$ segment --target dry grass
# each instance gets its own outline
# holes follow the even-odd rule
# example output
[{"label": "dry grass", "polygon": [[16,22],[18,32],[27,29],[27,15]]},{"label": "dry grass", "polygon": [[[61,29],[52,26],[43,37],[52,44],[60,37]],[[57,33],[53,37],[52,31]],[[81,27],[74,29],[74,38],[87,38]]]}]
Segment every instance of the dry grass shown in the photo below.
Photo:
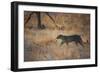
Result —
[{"label": "dry grass", "polygon": [[80,59],[87,58],[91,57],[88,55],[90,55],[89,44],[87,43],[85,44],[84,42],[85,47],[83,48],[80,44],[76,45],[74,42],[67,44],[69,45],[63,44],[65,45],[60,46],[61,40],[57,40],[56,38],[60,33],[61,31],[61,34],[65,34],[67,33],[66,31],[52,30],[47,29],[45,30],[33,30],[35,31],[31,30],[27,30],[27,32],[25,32],[25,44],[26,42],[25,47],[26,45],[25,50],[25,61],[33,61],[48,60],[56,60],[71,59]]},{"label": "dry grass", "polygon": [[[41,30],[37,28],[37,18],[35,14],[33,14],[31,18],[27,24],[25,24],[24,37],[24,61],[35,61],[52,60],[60,60],[77,59],[83,59],[90,58],[90,43],[86,40],[91,41],[89,40],[90,38],[90,26],[89,15],[87,14],[72,14],[68,13],[68,14],[59,13],[53,14],[55,13],[50,13],[50,14],[54,19],[55,17],[55,21],[59,28],[63,28],[61,30],[57,29],[57,28],[50,18],[46,15],[44,14],[46,13],[42,13],[41,15],[42,19],[41,20],[42,24],[45,24],[46,28]],[[80,35],[84,43],[84,47],[83,48],[80,44],[76,45],[75,42],[72,42],[68,44],[69,45],[63,44],[62,46],[60,45],[61,41],[62,40],[57,40],[56,37],[61,34],[66,35],[72,35],[76,34]],[[26,16],[27,18],[27,13]],[[32,27],[31,29],[29,28]]]}]

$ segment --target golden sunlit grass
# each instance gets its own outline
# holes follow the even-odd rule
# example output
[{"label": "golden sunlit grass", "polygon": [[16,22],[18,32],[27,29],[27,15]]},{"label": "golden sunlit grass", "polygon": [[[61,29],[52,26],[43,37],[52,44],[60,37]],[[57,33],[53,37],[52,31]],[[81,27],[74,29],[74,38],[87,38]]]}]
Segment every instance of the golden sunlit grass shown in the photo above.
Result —
[{"label": "golden sunlit grass", "polygon": [[[38,29],[37,26],[37,18],[35,14],[33,14],[29,21],[29,23],[28,21],[26,25],[25,23],[24,34],[24,61],[42,61],[46,60],[44,61],[51,60],[61,60],[78,59],[85,59],[90,58],[90,42],[89,44],[90,38],[90,25],[89,21],[90,15],[86,14],[74,14],[66,13],[68,14],[59,13],[53,14],[55,13],[50,13],[53,18],[55,19],[55,23],[54,24],[47,15],[44,14],[46,13],[41,13],[41,23],[45,25],[46,28],[44,29]],[[80,35],[81,39],[82,37],[84,47],[83,48],[80,44],[76,45],[75,42],[69,42],[68,45],[64,44],[61,47],[61,42],[60,38],[58,41],[56,38],[60,34],[68,36],[69,35],[73,35],[75,34]],[[27,18],[27,13],[25,17]],[[62,29],[59,29],[60,28]]]},{"label": "golden sunlit grass", "polygon": [[85,45],[87,46],[83,48],[80,44],[76,45],[74,42],[67,44],[69,45],[63,44],[62,46],[60,45],[61,41],[62,40],[57,40],[56,37],[60,34],[64,34],[69,35],[74,34],[74,32],[72,33],[67,34],[69,33],[67,31],[51,30],[52,29],[48,30],[50,29],[47,29],[43,30],[27,30],[25,33],[25,40],[28,40],[24,42],[27,43],[29,42],[31,45],[27,45],[27,44],[25,45],[30,47],[28,48],[24,48],[26,49],[30,49],[31,47],[31,51],[29,50],[25,51],[25,61],[34,61],[38,60],[36,61],[41,60],[56,60],[71,59],[78,59],[83,58],[87,58],[90,56],[86,57],[85,56],[85,55],[89,55],[89,46],[88,48],[86,47],[90,45],[88,44],[89,45]]}]

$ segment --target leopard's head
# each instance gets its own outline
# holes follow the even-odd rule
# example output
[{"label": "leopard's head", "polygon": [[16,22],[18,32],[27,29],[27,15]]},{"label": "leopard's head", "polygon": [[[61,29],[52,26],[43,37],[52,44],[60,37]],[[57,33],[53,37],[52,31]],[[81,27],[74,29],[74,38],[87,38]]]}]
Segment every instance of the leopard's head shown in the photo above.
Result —
[{"label": "leopard's head", "polygon": [[64,35],[59,35],[55,38],[57,39],[61,39],[63,36]]}]

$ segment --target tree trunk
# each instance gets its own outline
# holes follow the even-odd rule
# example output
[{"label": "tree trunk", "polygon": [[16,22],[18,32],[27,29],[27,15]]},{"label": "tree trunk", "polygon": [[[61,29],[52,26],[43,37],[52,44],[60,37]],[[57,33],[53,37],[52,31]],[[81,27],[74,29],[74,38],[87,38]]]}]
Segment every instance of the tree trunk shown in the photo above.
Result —
[{"label": "tree trunk", "polygon": [[40,12],[36,12],[38,23],[37,27],[40,29],[41,29],[41,16]]},{"label": "tree trunk", "polygon": [[[30,12],[30,14],[24,19],[25,21],[24,20],[25,26],[31,18],[31,17],[33,13],[34,12]],[[24,15],[24,17],[25,17],[25,16]]]}]

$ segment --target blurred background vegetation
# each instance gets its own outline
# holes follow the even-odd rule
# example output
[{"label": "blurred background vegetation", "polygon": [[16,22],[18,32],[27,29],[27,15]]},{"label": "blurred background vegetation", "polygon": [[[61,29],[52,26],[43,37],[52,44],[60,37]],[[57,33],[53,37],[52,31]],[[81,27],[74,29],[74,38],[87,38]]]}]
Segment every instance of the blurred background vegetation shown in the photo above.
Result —
[{"label": "blurred background vegetation", "polygon": [[[86,14],[72,13],[64,13],[46,12],[40,12],[24,11],[24,61],[35,61],[58,60],[76,59],[85,59],[90,58],[90,14]],[[61,34],[66,36],[70,35],[74,35],[75,34],[80,35],[84,43],[84,47],[83,48],[80,44],[76,45],[74,42],[70,42],[68,45],[64,44],[62,46],[60,45],[61,41],[62,40],[57,40],[56,37]]]}]

